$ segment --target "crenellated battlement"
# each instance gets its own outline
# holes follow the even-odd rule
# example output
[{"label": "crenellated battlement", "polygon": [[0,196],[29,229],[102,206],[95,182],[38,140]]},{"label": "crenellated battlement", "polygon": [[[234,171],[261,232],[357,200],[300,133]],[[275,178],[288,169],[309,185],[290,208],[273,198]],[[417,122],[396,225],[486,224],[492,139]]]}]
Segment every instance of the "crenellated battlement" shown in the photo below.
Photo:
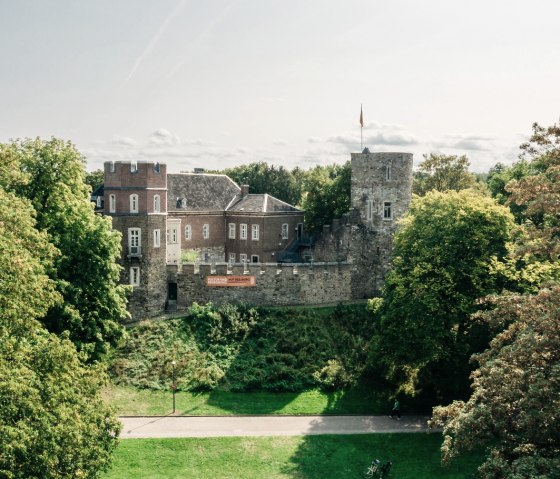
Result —
[{"label": "crenellated battlement", "polygon": [[[312,263],[298,264],[276,263],[256,263],[238,264],[218,263],[213,264],[205,263],[184,263],[181,268],[173,267],[175,271],[169,272],[175,276],[180,293],[176,304],[180,310],[186,308],[194,302],[203,303],[210,301],[216,304],[231,302],[240,302],[257,305],[296,305],[334,303],[350,299],[351,278],[353,266],[350,262],[334,262],[332,263]],[[243,286],[236,285],[220,286],[208,286],[207,278],[218,277],[225,283],[228,279],[247,278]],[[249,278],[254,285],[248,286]]]}]

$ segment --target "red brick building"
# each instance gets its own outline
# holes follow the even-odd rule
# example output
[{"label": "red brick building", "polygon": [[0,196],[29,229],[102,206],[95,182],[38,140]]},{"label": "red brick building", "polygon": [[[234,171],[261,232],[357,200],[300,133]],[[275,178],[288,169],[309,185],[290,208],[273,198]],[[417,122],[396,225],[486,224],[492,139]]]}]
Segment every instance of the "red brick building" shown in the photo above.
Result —
[{"label": "red brick building", "polygon": [[224,263],[263,263],[294,259],[287,253],[302,238],[304,212],[267,194],[250,194],[248,185],[240,187],[225,175],[198,173],[168,174],[166,165],[152,162],[106,162],[104,169],[103,213],[113,218],[113,228],[122,233],[122,247],[123,281],[132,285],[134,289],[130,304],[133,316],[143,316],[155,311],[162,311],[174,292],[170,290],[166,265],[176,265],[186,262]]}]

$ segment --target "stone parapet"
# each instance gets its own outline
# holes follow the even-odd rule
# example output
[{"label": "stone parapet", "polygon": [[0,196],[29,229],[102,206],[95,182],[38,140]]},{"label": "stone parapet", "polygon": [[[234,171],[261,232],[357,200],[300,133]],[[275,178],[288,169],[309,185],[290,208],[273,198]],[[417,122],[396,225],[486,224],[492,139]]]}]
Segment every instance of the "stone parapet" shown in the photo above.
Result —
[{"label": "stone parapet", "polygon": [[177,275],[177,281],[179,294],[178,303],[179,310],[186,308],[194,302],[201,303],[211,302],[217,304],[231,302],[255,305],[307,305],[348,301],[351,297],[352,264],[347,262],[339,263],[285,264],[270,263],[260,264],[236,264],[225,269],[220,265],[215,267],[218,276],[254,276],[255,286],[241,287],[237,286],[221,287],[206,286],[206,276],[214,276],[211,264],[200,264],[198,275],[190,265],[185,265]]}]

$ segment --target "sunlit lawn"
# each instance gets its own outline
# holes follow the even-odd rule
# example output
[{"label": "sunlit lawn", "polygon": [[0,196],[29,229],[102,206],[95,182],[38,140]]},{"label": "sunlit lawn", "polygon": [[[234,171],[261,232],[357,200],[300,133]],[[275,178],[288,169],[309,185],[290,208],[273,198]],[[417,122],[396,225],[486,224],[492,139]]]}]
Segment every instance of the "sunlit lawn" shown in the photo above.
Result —
[{"label": "sunlit lawn", "polygon": [[472,454],[447,468],[441,468],[439,457],[440,434],[402,434],[382,434],[338,436],[255,437],[164,439],[132,439],[122,440],[116,454],[114,467],[103,479],[130,478],[140,479],[187,478],[227,478],[234,479],[271,478],[331,478],[336,479],[359,478],[373,458],[394,461],[391,477],[397,479],[436,479],[440,478],[459,479],[470,477],[482,460],[480,455]]},{"label": "sunlit lawn", "polygon": [[[210,415],[261,414],[386,414],[390,409],[391,401],[381,397],[374,397],[362,391],[338,392],[328,393],[315,390],[306,392],[290,393],[255,392],[249,393],[235,393],[224,391],[215,391],[197,394],[186,392],[176,392],[176,413],[180,415],[194,415],[199,416]],[[120,415],[166,415],[172,412],[172,391],[141,390],[129,387],[112,386],[105,393],[106,400],[115,407]]]}]

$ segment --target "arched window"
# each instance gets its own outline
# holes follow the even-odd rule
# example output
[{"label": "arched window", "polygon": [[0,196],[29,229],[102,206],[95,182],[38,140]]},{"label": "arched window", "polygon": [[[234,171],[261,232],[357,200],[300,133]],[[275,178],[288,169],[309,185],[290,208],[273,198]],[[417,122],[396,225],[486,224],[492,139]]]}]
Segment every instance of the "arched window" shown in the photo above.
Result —
[{"label": "arched window", "polygon": [[110,194],[109,197],[109,211],[110,213],[114,213],[116,210],[116,198],[115,194]]},{"label": "arched window", "polygon": [[130,197],[130,213],[138,213],[138,195],[136,194],[131,194]]},{"label": "arched window", "polygon": [[160,211],[160,196],[158,195],[154,195],[153,200],[153,207],[154,213],[159,213]]}]

